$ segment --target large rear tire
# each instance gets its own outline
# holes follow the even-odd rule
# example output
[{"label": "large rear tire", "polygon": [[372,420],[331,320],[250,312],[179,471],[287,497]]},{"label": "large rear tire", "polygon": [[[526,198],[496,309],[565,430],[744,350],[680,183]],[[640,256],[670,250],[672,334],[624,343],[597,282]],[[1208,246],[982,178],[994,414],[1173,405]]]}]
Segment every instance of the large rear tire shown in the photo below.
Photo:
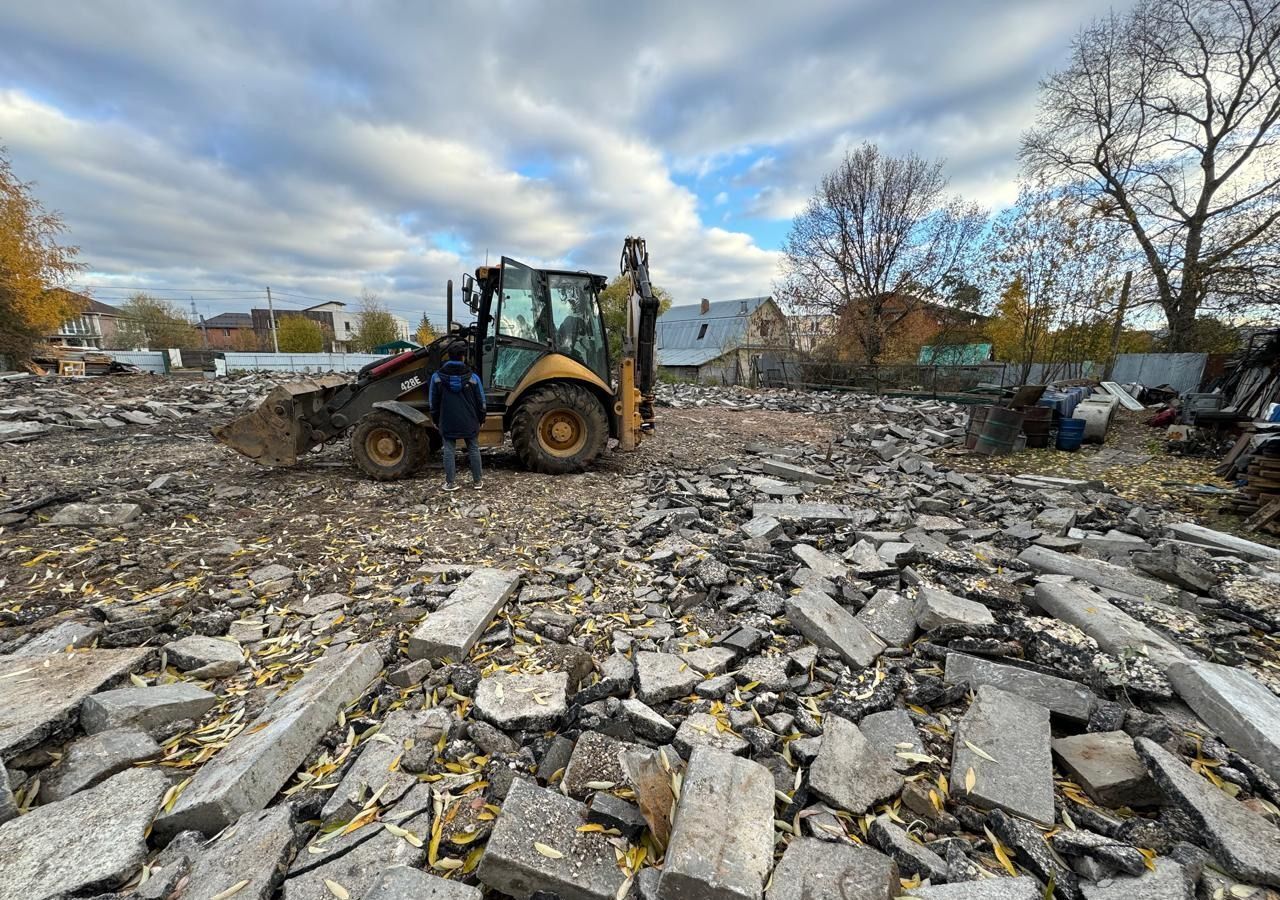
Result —
[{"label": "large rear tire", "polygon": [[605,447],[608,436],[608,423],[605,410],[598,398],[584,387],[571,383],[551,383],[534,389],[513,415],[511,431],[513,445],[523,465],[531,470],[547,474],[564,474],[583,470],[596,459]]},{"label": "large rear tire", "polygon": [[368,414],[358,421],[352,432],[351,441],[353,455],[359,468],[371,478],[381,481],[394,480],[411,476],[427,462],[429,450],[429,436],[426,429],[390,412],[380,410]]}]

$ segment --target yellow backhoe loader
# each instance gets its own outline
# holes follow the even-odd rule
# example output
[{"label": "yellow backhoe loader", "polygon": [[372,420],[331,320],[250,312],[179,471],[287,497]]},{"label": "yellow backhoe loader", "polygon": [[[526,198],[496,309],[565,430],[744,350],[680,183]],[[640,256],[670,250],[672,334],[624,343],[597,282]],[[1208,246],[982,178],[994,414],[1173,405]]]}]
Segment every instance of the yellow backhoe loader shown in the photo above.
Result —
[{"label": "yellow backhoe loader", "polygon": [[498,266],[482,266],[462,280],[462,301],[473,317],[467,324],[454,320],[453,282],[447,283],[447,334],[424,347],[371,363],[353,377],[331,376],[303,379],[275,388],[255,411],[212,430],[217,439],[255,462],[272,466],[293,466],[301,455],[348,432],[355,461],[364,472],[378,480],[405,478],[419,470],[442,441],[428,411],[428,380],[444,361],[448,345],[465,341],[470,366],[480,375],[486,392],[488,416],[480,435],[481,446],[501,446],[509,433],[516,454],[529,470],[554,474],[579,471],[593,463],[613,436],[622,451],[634,450],[654,424],[655,335],[658,304],[649,281],[647,252],[643,238],[626,238],[620,268],[632,287],[616,382],[599,296],[607,282],[603,276],[581,272],[535,269],[504,256]]}]

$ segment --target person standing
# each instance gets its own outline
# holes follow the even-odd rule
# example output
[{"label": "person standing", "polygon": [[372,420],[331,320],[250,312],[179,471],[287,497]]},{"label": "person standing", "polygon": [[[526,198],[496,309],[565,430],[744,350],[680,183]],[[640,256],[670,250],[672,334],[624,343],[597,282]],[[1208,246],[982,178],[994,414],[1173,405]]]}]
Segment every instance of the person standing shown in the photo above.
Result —
[{"label": "person standing", "polygon": [[480,379],[466,363],[466,343],[456,342],[447,349],[448,360],[431,377],[428,396],[430,413],[441,435],[445,478],[444,491],[456,491],[456,440],[464,440],[467,449],[474,488],[480,490],[482,483],[482,467],[478,440],[479,430],[486,417],[486,399]]}]

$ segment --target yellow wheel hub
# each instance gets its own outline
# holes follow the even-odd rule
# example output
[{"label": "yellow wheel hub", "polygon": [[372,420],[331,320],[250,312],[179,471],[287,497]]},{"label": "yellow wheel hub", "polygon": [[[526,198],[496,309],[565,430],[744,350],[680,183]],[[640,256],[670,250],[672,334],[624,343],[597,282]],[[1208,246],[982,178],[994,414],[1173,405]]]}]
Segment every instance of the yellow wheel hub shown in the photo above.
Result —
[{"label": "yellow wheel hub", "polygon": [[538,427],[538,439],[543,450],[552,455],[560,457],[569,457],[580,451],[586,442],[587,434],[586,422],[577,412],[567,409],[549,411],[542,417]]},{"label": "yellow wheel hub", "polygon": [[405,453],[405,447],[394,431],[384,428],[375,428],[370,431],[366,437],[365,447],[369,458],[380,466],[387,467],[393,466],[400,462]]}]

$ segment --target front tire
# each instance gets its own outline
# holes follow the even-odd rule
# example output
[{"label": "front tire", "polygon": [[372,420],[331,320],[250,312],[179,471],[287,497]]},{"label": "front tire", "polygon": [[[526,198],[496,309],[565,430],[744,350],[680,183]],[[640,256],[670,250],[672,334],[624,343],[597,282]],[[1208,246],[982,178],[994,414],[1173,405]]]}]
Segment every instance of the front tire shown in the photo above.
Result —
[{"label": "front tire", "polygon": [[581,471],[590,465],[604,449],[608,435],[608,424],[605,410],[598,398],[581,385],[570,383],[551,383],[534,389],[513,416],[511,431],[513,445],[523,465],[530,470],[547,474],[564,474]]},{"label": "front tire", "polygon": [[426,430],[397,415],[381,410],[369,414],[358,421],[351,435],[352,452],[358,467],[371,478],[381,481],[395,480],[411,476],[425,464],[428,458],[429,438]]}]

